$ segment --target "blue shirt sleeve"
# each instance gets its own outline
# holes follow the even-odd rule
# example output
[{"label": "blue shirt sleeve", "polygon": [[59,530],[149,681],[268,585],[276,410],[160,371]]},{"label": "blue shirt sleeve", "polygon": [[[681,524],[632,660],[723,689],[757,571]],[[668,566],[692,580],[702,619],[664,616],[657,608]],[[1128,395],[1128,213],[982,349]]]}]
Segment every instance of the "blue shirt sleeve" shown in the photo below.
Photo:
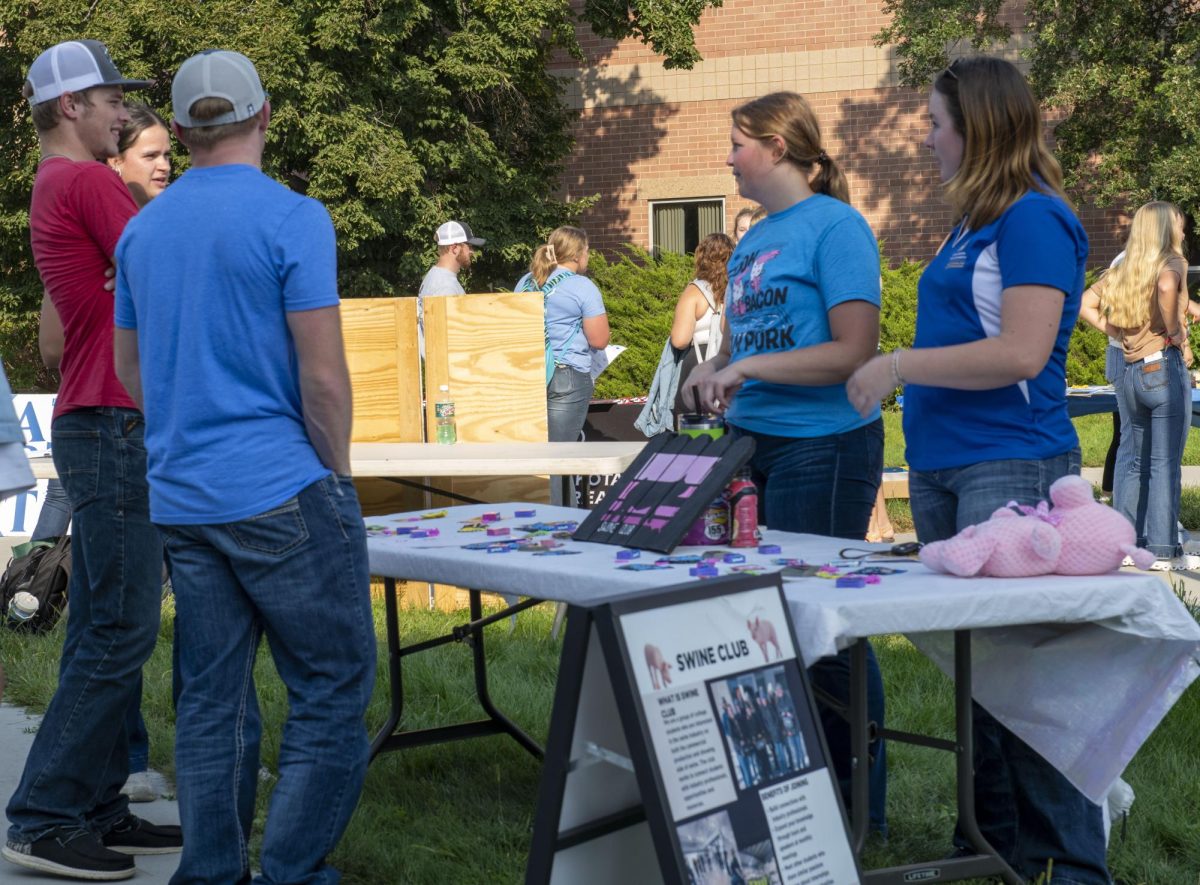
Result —
[{"label": "blue shirt sleeve", "polygon": [[117,328],[132,329],[137,329],[137,319],[131,291],[126,277],[123,271],[125,248],[129,231],[129,225],[119,241],[115,251],[115,256],[117,263],[114,316],[114,323]]},{"label": "blue shirt sleeve", "polygon": [[881,272],[878,244],[870,228],[861,216],[855,213],[831,225],[822,236],[816,251],[815,262],[821,293],[827,310],[847,301],[860,300],[880,306]]},{"label": "blue shirt sleeve", "polygon": [[577,275],[572,281],[577,281],[576,285],[572,287],[580,305],[581,317],[589,318],[605,314],[606,310],[601,293],[596,285],[589,278]]},{"label": "blue shirt sleeve", "polygon": [[324,206],[316,200],[303,199],[284,221],[277,234],[275,246],[277,266],[279,270],[285,311],[304,311],[337,305],[339,301],[337,285],[336,240],[332,222]]},{"label": "blue shirt sleeve", "polygon": [[[1079,271],[1081,226],[1070,210],[1053,198],[1034,194],[1022,198],[1005,212],[997,232],[996,245],[1002,288],[1020,285],[1038,285],[1051,287],[1067,294],[1074,292]],[[1086,252],[1086,239],[1082,245]]]}]

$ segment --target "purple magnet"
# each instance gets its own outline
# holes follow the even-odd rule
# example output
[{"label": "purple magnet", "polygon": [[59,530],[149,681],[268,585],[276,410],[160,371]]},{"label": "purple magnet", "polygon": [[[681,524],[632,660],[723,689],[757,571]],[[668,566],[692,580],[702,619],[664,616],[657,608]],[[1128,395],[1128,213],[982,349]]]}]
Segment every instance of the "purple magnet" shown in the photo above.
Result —
[{"label": "purple magnet", "polygon": [[484,523],[489,523],[499,521],[501,517],[498,512],[486,512],[481,515],[480,520]]},{"label": "purple magnet", "polygon": [[527,509],[523,510],[515,510],[515,517],[520,518],[532,518],[536,516],[536,510],[532,509]]},{"label": "purple magnet", "polygon": [[502,553],[507,553],[515,548],[505,545],[499,545],[492,547],[487,548],[487,554]]},{"label": "purple magnet", "polygon": [[781,548],[779,545],[771,544],[766,544],[758,546],[758,552],[765,555],[776,554],[781,554]]},{"label": "purple magnet", "polygon": [[715,566],[705,565],[697,565],[689,569],[689,574],[694,577],[718,577],[719,571]]},{"label": "purple magnet", "polygon": [[881,579],[879,575],[867,575],[863,577],[867,584],[871,585],[880,583]]},{"label": "purple magnet", "polygon": [[866,586],[866,578],[859,576],[845,576],[836,578],[836,586],[840,588],[862,588]]},{"label": "purple magnet", "polygon": [[640,551],[636,550],[623,549],[616,552],[616,559],[619,561],[627,561],[640,558]]},{"label": "purple magnet", "polygon": [[493,528],[488,528],[486,531],[487,536],[491,537],[500,536],[505,536],[510,534],[510,529],[506,527],[497,527]]},{"label": "purple magnet", "polygon": [[415,529],[408,533],[408,537],[415,539],[437,537],[440,533],[439,529],[435,528],[431,528],[429,529]]},{"label": "purple magnet", "polygon": [[745,563],[746,559],[743,554],[735,553],[726,553],[723,557],[723,561],[728,564],[740,564]]}]

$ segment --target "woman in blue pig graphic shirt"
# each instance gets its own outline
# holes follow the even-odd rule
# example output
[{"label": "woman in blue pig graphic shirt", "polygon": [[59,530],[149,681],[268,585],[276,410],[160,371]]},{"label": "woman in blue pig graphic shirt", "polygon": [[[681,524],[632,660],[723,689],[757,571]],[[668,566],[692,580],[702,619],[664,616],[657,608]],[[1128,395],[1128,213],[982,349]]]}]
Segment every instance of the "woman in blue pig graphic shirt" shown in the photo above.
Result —
[{"label": "woman in blue pig graphic shirt", "polygon": [[[731,435],[753,437],[757,448],[749,466],[760,493],[760,520],[773,529],[863,540],[882,473],[883,431],[878,406],[862,417],[848,401],[844,384],[854,370],[876,353],[879,337],[880,267],[877,241],[862,215],[849,204],[847,180],[823,148],[817,117],[802,96],[781,91],[751,101],[732,111],[731,150],[727,159],[742,196],[763,205],[768,216],[746,232],[729,261],[724,335],[719,354],[692,372],[684,395],[688,403],[697,395],[704,409],[724,415]],[[822,721],[846,800],[851,764],[848,725],[832,711],[822,708]],[[839,699],[848,695],[849,657],[847,653],[819,661],[809,670],[813,683]],[[885,831],[885,771],[883,743],[872,744],[870,813],[872,827]],[[869,656],[869,713],[876,724],[883,725],[883,686],[873,651]]]}]

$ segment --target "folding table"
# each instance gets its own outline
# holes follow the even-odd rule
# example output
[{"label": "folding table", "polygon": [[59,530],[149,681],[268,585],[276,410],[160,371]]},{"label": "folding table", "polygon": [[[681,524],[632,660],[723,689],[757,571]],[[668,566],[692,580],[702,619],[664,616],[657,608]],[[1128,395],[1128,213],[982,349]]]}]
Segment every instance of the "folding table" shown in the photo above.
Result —
[{"label": "folding table", "polygon": [[[806,578],[785,583],[785,592],[803,657],[808,663],[854,645],[856,691],[849,712],[856,754],[863,759],[870,732],[865,706],[865,646],[858,641],[876,634],[905,633],[944,670],[956,676],[957,740],[924,742],[956,753],[960,784],[958,800],[965,816],[973,818],[970,705],[972,696],[1097,802],[1188,685],[1200,674],[1200,627],[1159,576],[1129,571],[1084,578],[1055,576],[1021,579],[961,579],[933,573],[915,561],[896,561],[904,571],[863,589],[841,589],[823,578]],[[550,600],[584,608],[687,580],[687,566],[647,572],[616,569],[614,546],[567,541],[579,554],[539,557],[520,551],[498,554],[462,549],[481,535],[458,533],[463,521],[490,509],[510,518],[517,509],[535,508],[537,519],[507,519],[500,524],[511,528],[531,522],[584,518],[583,510],[509,503],[448,508],[446,517],[420,523],[440,530],[437,538],[416,540],[376,533],[367,541],[372,573],[385,577],[392,717],[373,743],[373,753],[414,745],[506,732],[537,756],[541,748],[497,710],[488,697],[482,628],[510,614],[509,609],[483,618],[478,590],[529,596],[514,609]],[[401,657],[451,641],[471,641],[476,667],[476,688],[486,719],[422,732],[395,732],[402,714]],[[474,589],[469,619],[446,637],[404,648],[400,645],[395,596],[396,578],[447,583]],[[779,568],[770,561],[780,555],[818,563],[837,559],[845,540],[767,531],[762,542],[780,545],[782,554],[746,553],[747,563]],[[975,859],[932,862],[868,873],[869,882],[900,882],[924,871],[944,881],[1002,871],[986,852]],[[856,849],[861,847],[867,824],[865,765],[857,765],[853,822]],[[400,526],[409,515],[370,518],[370,525]]]}]

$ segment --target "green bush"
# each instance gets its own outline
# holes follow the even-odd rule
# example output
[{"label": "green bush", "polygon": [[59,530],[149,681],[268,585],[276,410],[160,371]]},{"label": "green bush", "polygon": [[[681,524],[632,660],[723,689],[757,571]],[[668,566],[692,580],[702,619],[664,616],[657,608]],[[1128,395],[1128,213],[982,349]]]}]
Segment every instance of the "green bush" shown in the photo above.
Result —
[{"label": "green bush", "polygon": [[612,333],[612,343],[626,346],[626,350],[597,381],[595,398],[622,398],[646,395],[671,327],[675,305],[680,294],[692,277],[693,262],[690,256],[665,253],[657,259],[640,247],[628,245],[618,257],[607,260],[600,253],[592,253],[587,273],[603,294]]},{"label": "green bush", "polygon": [[[607,260],[598,253],[592,256],[588,273],[603,293],[612,331],[612,341],[628,349],[598,381],[596,398],[620,398],[646,395],[671,325],[676,298],[692,277],[692,257],[666,253],[657,259],[640,247],[627,245],[618,257]],[[907,260],[891,268],[881,247],[882,298],[880,344],[882,351],[911,346],[915,336],[917,285],[926,264]],[[1103,384],[1106,337],[1080,322],[1072,336],[1067,357],[1067,376],[1069,385]],[[1200,353],[1200,332],[1193,328],[1193,348]],[[895,405],[890,397],[885,406]]]}]

